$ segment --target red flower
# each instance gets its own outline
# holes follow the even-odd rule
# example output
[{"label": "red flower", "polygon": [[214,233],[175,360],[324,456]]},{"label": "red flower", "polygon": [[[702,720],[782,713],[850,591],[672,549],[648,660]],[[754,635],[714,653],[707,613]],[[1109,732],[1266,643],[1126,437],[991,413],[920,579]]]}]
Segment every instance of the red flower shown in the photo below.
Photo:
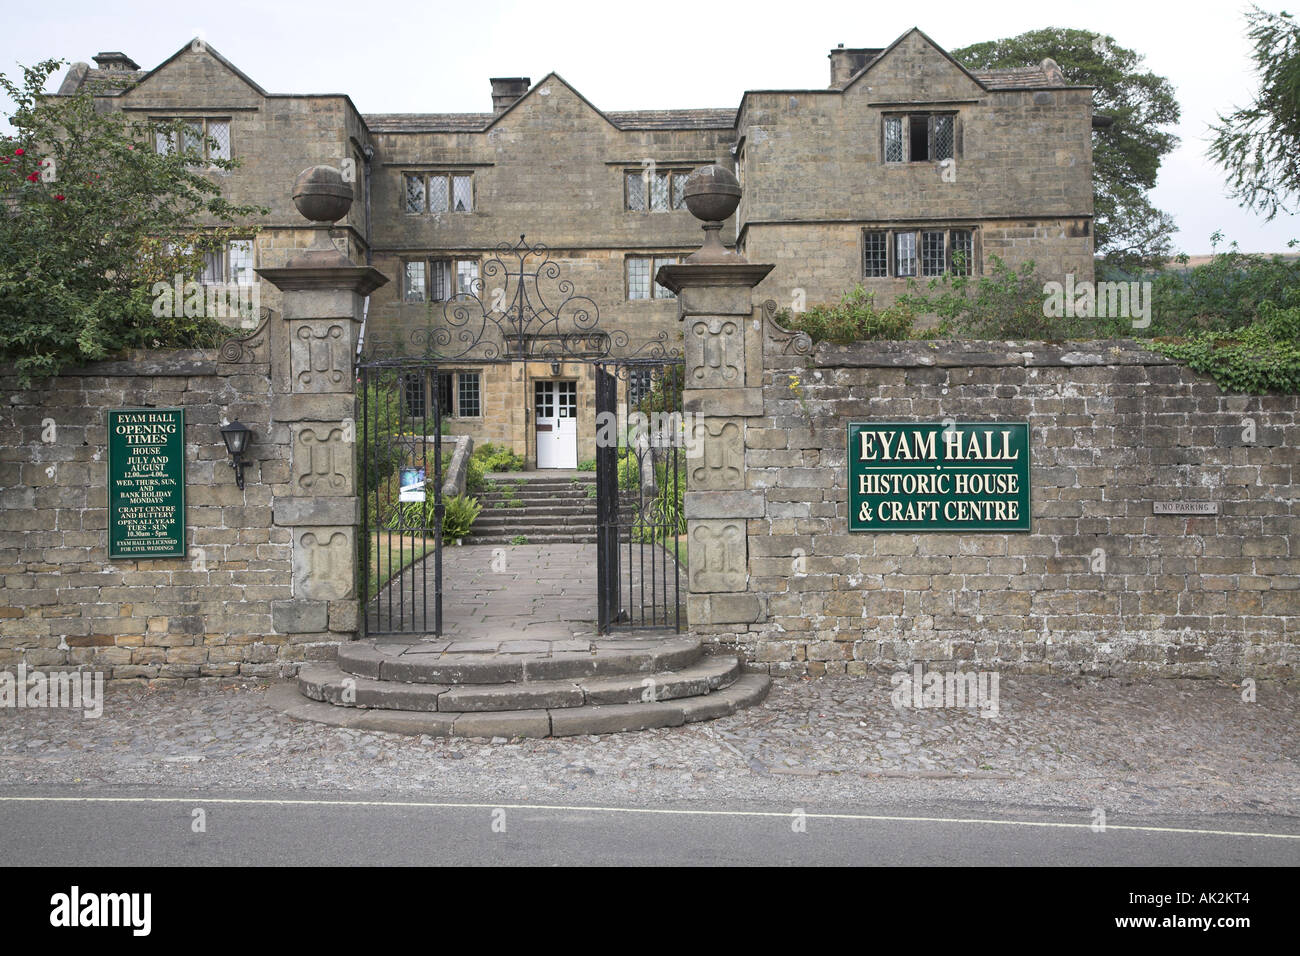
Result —
[{"label": "red flower", "polygon": [[62,201],[66,198],[63,194],[57,194],[53,197],[57,201]]},{"label": "red flower", "polygon": [[33,182],[37,182],[39,179],[39,172],[33,172],[26,177],[29,181]]},{"label": "red flower", "polygon": [[21,156],[25,154],[25,149],[19,148],[14,151],[14,156]]}]

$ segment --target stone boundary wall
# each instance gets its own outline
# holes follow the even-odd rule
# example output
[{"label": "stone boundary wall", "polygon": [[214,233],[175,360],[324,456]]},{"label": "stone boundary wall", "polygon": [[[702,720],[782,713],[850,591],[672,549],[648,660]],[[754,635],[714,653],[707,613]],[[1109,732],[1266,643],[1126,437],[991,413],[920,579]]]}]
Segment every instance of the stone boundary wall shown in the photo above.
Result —
[{"label": "stone boundary wall", "polygon": [[[1295,495],[1300,439],[1300,397],[1225,394],[1213,381],[1130,342],[1042,343],[911,342],[816,346],[777,327],[765,316],[761,407],[738,409],[743,424],[745,581],[738,593],[691,593],[690,618],[694,632],[744,651],[752,666],[784,674],[852,674],[931,661],[1032,673],[1293,678],[1300,658],[1300,505]],[[846,426],[849,421],[942,421],[1029,421],[1033,528],[1030,533],[849,534],[847,526]],[[1154,516],[1153,501],[1218,501],[1221,514],[1207,517]],[[1094,572],[1096,549],[1105,551],[1106,571]],[[797,374],[807,412],[789,385]]]},{"label": "stone boundary wall", "polygon": [[[274,318],[253,333],[215,350],[134,353],[126,360],[92,364],[22,390],[12,376],[0,377],[0,667],[81,667],[102,671],[109,678],[181,679],[232,675],[275,676],[294,672],[302,660],[332,658],[338,643],[357,629],[355,601],[342,604],[309,630],[292,622],[306,602],[294,600],[290,515],[279,515],[296,485],[290,449],[291,436],[300,431],[272,372],[269,341],[284,334]],[[185,408],[187,558],[108,561],[106,409],[146,405]],[[254,429],[243,490],[238,489],[219,427],[236,418]]]}]

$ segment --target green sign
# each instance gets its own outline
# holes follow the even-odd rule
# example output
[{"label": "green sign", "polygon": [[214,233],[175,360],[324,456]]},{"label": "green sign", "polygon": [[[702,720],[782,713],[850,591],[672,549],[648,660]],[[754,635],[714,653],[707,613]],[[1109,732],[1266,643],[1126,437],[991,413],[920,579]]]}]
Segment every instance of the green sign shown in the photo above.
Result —
[{"label": "green sign", "polygon": [[152,558],[185,556],[185,516],[184,411],[179,408],[142,408],[108,410],[108,498],[109,558]]},{"label": "green sign", "polygon": [[1030,531],[1029,431],[1027,423],[884,423],[849,423],[848,429],[849,532],[903,532]]}]

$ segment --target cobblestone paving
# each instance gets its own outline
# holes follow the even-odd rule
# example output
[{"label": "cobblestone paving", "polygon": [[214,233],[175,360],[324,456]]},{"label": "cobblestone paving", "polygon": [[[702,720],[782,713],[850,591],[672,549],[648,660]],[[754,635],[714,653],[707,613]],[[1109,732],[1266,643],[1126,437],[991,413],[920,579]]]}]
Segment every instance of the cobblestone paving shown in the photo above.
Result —
[{"label": "cobblestone paving", "polygon": [[717,721],[623,735],[523,741],[450,740],[361,732],[300,723],[272,712],[262,701],[267,684],[243,680],[164,688],[124,687],[110,690],[102,719],[88,720],[68,711],[0,710],[0,786],[116,786],[378,792],[430,799],[652,803],[687,800],[719,805],[859,806],[910,801],[1111,809],[1118,811],[1300,814],[1300,688],[1260,684],[1256,703],[1243,703],[1240,690],[1226,683],[1178,680],[1151,682],[1004,676],[999,717],[987,718],[967,710],[894,710],[888,674],[864,677],[777,681],[767,704]]}]

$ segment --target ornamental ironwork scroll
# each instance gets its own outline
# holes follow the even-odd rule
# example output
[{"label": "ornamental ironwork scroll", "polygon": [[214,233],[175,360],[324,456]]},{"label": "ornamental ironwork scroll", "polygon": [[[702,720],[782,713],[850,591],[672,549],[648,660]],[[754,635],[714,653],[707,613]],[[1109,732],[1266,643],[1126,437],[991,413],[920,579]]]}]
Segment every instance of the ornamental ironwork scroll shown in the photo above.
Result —
[{"label": "ornamental ironwork scroll", "polygon": [[614,355],[652,359],[680,359],[681,349],[672,347],[669,333],[665,331],[630,350],[631,336],[624,329],[601,329],[599,307],[593,298],[577,293],[544,243],[529,244],[523,234],[517,243],[501,242],[466,288],[443,301],[429,303],[429,323],[406,333],[406,342],[367,344],[360,360],[362,364],[401,358],[435,362],[464,360],[487,361],[530,361],[600,360]]}]

